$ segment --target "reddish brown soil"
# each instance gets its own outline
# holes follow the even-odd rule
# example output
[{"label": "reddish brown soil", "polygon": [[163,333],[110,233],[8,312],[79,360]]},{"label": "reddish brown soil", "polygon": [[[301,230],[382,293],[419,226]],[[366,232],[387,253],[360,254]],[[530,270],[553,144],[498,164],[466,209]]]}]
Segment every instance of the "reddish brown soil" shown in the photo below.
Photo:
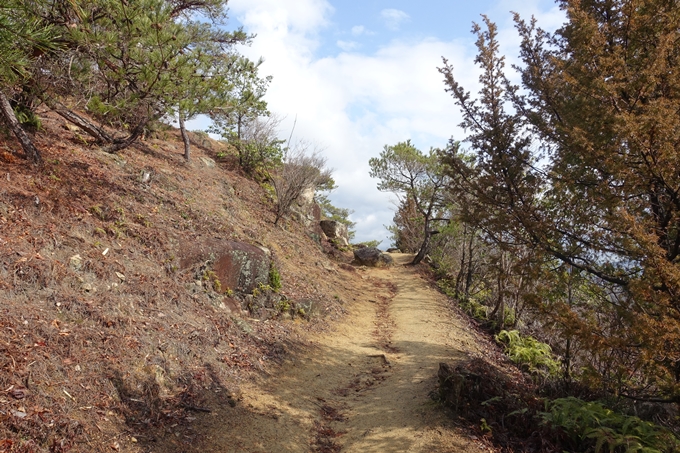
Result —
[{"label": "reddish brown soil", "polygon": [[[185,164],[178,132],[170,129],[116,155],[105,153],[58,117],[41,111],[44,128],[35,138],[46,163],[37,169],[14,155],[20,148],[9,136],[0,137],[0,451],[180,451],[200,436],[188,421],[203,411],[205,402],[219,394],[225,404],[235,404],[241,382],[268,370],[290,351],[306,343],[299,333],[323,329],[343,312],[343,303],[352,284],[344,276],[352,274],[332,263],[300,224],[290,221],[274,228],[271,201],[263,187],[240,173],[227,146],[194,135],[193,160]],[[179,270],[181,244],[206,238],[241,241],[269,248],[282,277],[283,292],[290,300],[311,299],[321,308],[314,319],[254,321],[230,312],[235,307],[200,281],[195,269]],[[171,427],[173,447],[161,448]],[[218,162],[212,169],[202,161],[208,156]]]}]

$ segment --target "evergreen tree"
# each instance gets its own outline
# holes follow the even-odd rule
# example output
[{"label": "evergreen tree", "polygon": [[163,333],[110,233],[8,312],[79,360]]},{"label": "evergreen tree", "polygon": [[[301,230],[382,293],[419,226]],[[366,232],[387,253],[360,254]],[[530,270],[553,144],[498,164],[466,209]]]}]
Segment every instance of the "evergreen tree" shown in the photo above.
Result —
[{"label": "evergreen tree", "polygon": [[[543,312],[570,334],[577,333],[583,348],[589,350],[591,369],[609,361],[608,373],[591,373],[608,381],[611,390],[637,399],[661,394],[670,401],[680,401],[680,282],[680,176],[678,161],[680,154],[680,42],[680,6],[675,2],[645,0],[638,2],[561,0],[569,21],[552,36],[539,29],[534,21],[527,23],[515,17],[522,41],[522,93],[508,82],[498,50],[495,25],[486,20],[486,31],[476,26],[479,54],[476,61],[483,69],[479,99],[474,99],[458,84],[448,63],[442,69],[447,87],[462,110],[469,143],[477,158],[473,164],[466,163],[452,150],[446,158],[455,192],[469,195],[468,218],[506,244],[538,250],[545,258],[534,262],[533,276],[549,266],[549,256],[586,275],[589,286],[601,288],[605,296],[593,295],[586,304],[575,307],[562,302]],[[547,300],[537,293],[534,300],[539,307]],[[559,278],[544,272],[543,279]]]},{"label": "evergreen tree", "polygon": [[[72,0],[76,6],[67,11],[56,8],[57,1],[43,11],[43,18],[63,28],[68,51],[50,67],[49,73],[35,78],[40,87],[42,99],[59,114],[80,127],[99,141],[110,145],[108,150],[115,151],[130,145],[141,135],[149,122],[177,114],[183,122],[199,113],[206,113],[217,105],[227,103],[233,86],[237,63],[243,59],[235,50],[235,45],[248,43],[251,38],[241,30],[225,31],[223,26],[226,19],[226,0],[138,0],[130,3],[113,0]],[[85,108],[103,124],[126,130],[126,136],[113,136],[100,125],[92,123],[66,106],[64,101],[77,103],[83,98],[87,100]]]},{"label": "evergreen tree", "polygon": [[426,155],[412,145],[410,140],[391,146],[385,146],[379,157],[369,159],[371,177],[379,179],[378,189],[382,191],[388,191],[411,200],[422,218],[422,241],[412,264],[417,264],[424,258],[428,251],[431,237],[439,231],[433,228],[433,224],[446,219],[436,218],[445,207],[443,195],[447,182],[447,178],[443,173],[436,153],[433,149]]},{"label": "evergreen tree", "polygon": [[10,102],[14,90],[19,84],[30,76],[31,65],[37,54],[48,52],[55,49],[55,41],[56,35],[52,27],[43,23],[33,14],[36,3],[17,0],[6,0],[0,7],[0,114],[20,142],[27,157],[37,164],[42,160],[40,154],[30,138],[22,128],[17,118]]},{"label": "evergreen tree", "polygon": [[225,139],[234,144],[238,151],[240,165],[247,171],[252,171],[256,165],[254,165],[257,156],[252,153],[253,130],[260,130],[262,125],[273,124],[275,128],[281,123],[279,118],[267,120],[262,118],[270,115],[267,109],[267,104],[263,99],[272,77],[260,78],[258,74],[259,67],[263,61],[254,62],[245,58],[241,58],[236,61],[232,71],[232,87],[228,99],[211,109],[210,116],[213,121],[212,132],[219,134]]}]

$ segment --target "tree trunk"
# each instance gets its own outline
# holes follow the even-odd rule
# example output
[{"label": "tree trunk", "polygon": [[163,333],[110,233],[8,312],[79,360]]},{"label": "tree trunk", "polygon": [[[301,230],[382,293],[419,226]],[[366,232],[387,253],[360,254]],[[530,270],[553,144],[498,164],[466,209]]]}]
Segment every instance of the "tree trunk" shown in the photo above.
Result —
[{"label": "tree trunk", "polygon": [[180,130],[184,145],[184,157],[187,162],[190,161],[190,140],[187,131],[186,131],[184,118],[181,112],[178,113]]},{"label": "tree trunk", "polygon": [[66,120],[80,128],[95,139],[100,143],[107,143],[112,145],[106,151],[110,153],[115,153],[128,147],[142,135],[144,128],[149,122],[150,118],[143,118],[127,137],[123,137],[115,138],[110,135],[101,127],[91,122],[72,111],[62,104],[46,97],[43,101],[49,108]]},{"label": "tree trunk", "polygon": [[[244,165],[244,157],[243,144],[241,138],[241,131],[242,119],[239,115],[239,117],[237,121],[237,142],[239,158],[239,164],[242,168]],[[277,220],[278,222],[278,217]]]},{"label": "tree trunk", "polygon": [[116,153],[126,148],[136,141],[142,134],[146,125],[149,123],[149,119],[144,117],[132,131],[128,137],[120,138],[114,140],[113,145],[109,147],[106,151],[110,153]]},{"label": "tree trunk", "polygon": [[474,230],[471,234],[468,249],[468,256],[467,271],[465,283],[465,293],[466,297],[469,296],[470,289],[472,285],[473,273],[473,252]]},{"label": "tree trunk", "polygon": [[0,91],[0,109],[5,120],[8,125],[19,141],[27,158],[36,164],[40,164],[42,160],[40,153],[28,135],[23,129],[18,121],[9,101],[4,92]]},{"label": "tree trunk", "polygon": [[62,104],[51,99],[42,99],[50,109],[68,121],[81,129],[101,143],[113,143],[114,139],[102,128],[96,125],[75,113]]},{"label": "tree trunk", "polygon": [[463,285],[465,272],[466,256],[466,251],[464,246],[462,249],[462,256],[460,262],[459,269],[456,276],[455,285],[456,297],[460,297],[463,292]]},{"label": "tree trunk", "polygon": [[423,260],[427,253],[429,249],[430,242],[432,234],[429,227],[429,222],[425,220],[425,225],[424,232],[425,236],[420,248],[413,260],[410,264],[414,265],[419,264]]},{"label": "tree trunk", "polygon": [[489,319],[497,318],[497,329],[500,330],[504,329],[505,325],[505,275],[505,252],[501,252],[500,259],[500,267],[497,279],[497,283],[498,299],[495,307],[489,316]]}]

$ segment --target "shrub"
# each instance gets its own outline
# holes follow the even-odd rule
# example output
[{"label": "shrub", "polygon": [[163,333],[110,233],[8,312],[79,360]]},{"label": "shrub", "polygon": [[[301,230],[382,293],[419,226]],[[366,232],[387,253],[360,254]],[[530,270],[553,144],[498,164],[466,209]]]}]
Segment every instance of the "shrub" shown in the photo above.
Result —
[{"label": "shrub", "polygon": [[380,240],[371,240],[362,242],[353,245],[363,245],[363,246],[376,248],[383,242]]},{"label": "shrub", "polygon": [[269,285],[274,292],[278,292],[282,288],[281,277],[279,272],[277,268],[272,264],[270,268],[269,275]]},{"label": "shrub", "polygon": [[523,336],[516,330],[502,330],[495,338],[500,343],[504,344],[506,348],[506,353],[513,362],[525,366],[530,372],[543,375],[555,376],[559,371],[560,367],[560,362],[554,358],[551,347],[547,344],[541,342],[530,336]]},{"label": "shrub", "polygon": [[655,453],[676,452],[680,450],[680,441],[668,430],[653,423],[641,420],[637,417],[624,415],[607,408],[598,402],[586,402],[574,397],[570,397],[554,400],[546,404],[546,412],[540,414],[544,423],[560,428],[568,436],[573,448],[586,449],[594,448],[594,451]]},{"label": "shrub", "polygon": [[332,170],[325,168],[327,160],[318,150],[310,151],[310,145],[300,141],[293,149],[287,149],[283,167],[272,177],[271,181],[276,193],[275,219],[274,224],[278,224],[279,220],[289,213],[293,204],[306,189],[316,190],[332,183]]},{"label": "shrub", "polygon": [[474,297],[460,297],[456,292],[450,280],[446,279],[440,279],[437,283],[442,292],[448,296],[457,300],[459,305],[463,311],[471,317],[478,320],[483,321],[487,320],[487,308]]}]

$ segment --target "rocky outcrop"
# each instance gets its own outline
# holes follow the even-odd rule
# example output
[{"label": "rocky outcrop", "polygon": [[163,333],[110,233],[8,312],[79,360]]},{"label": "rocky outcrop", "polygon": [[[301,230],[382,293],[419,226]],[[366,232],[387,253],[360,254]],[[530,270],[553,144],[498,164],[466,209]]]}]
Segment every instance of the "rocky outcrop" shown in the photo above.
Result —
[{"label": "rocky outcrop", "polygon": [[[217,281],[221,292],[232,290],[239,293],[250,293],[261,284],[266,286],[269,282],[270,259],[265,251],[260,248],[246,243],[230,241],[209,240],[202,243],[195,243],[184,247],[180,262],[180,266],[184,269],[195,268],[206,275],[197,275],[197,278],[206,278]],[[211,271],[215,274],[207,275]]]},{"label": "rocky outcrop", "polygon": [[348,233],[348,229],[346,225],[340,222],[332,220],[322,220],[318,223],[321,229],[330,242],[334,244],[337,247],[349,247]]},{"label": "rocky outcrop", "polygon": [[307,227],[311,227],[321,219],[321,210],[317,203],[314,200],[315,189],[311,188],[308,188],[303,191],[290,208],[291,210],[291,215],[294,219]]},{"label": "rocky outcrop", "polygon": [[386,254],[374,247],[365,247],[355,250],[354,253],[355,263],[361,265],[372,267],[384,267],[392,265],[393,261],[392,257]]},{"label": "rocky outcrop", "polygon": [[334,238],[347,237],[348,233],[346,225],[340,222],[332,220],[321,220],[320,223],[321,228],[328,238]]}]

